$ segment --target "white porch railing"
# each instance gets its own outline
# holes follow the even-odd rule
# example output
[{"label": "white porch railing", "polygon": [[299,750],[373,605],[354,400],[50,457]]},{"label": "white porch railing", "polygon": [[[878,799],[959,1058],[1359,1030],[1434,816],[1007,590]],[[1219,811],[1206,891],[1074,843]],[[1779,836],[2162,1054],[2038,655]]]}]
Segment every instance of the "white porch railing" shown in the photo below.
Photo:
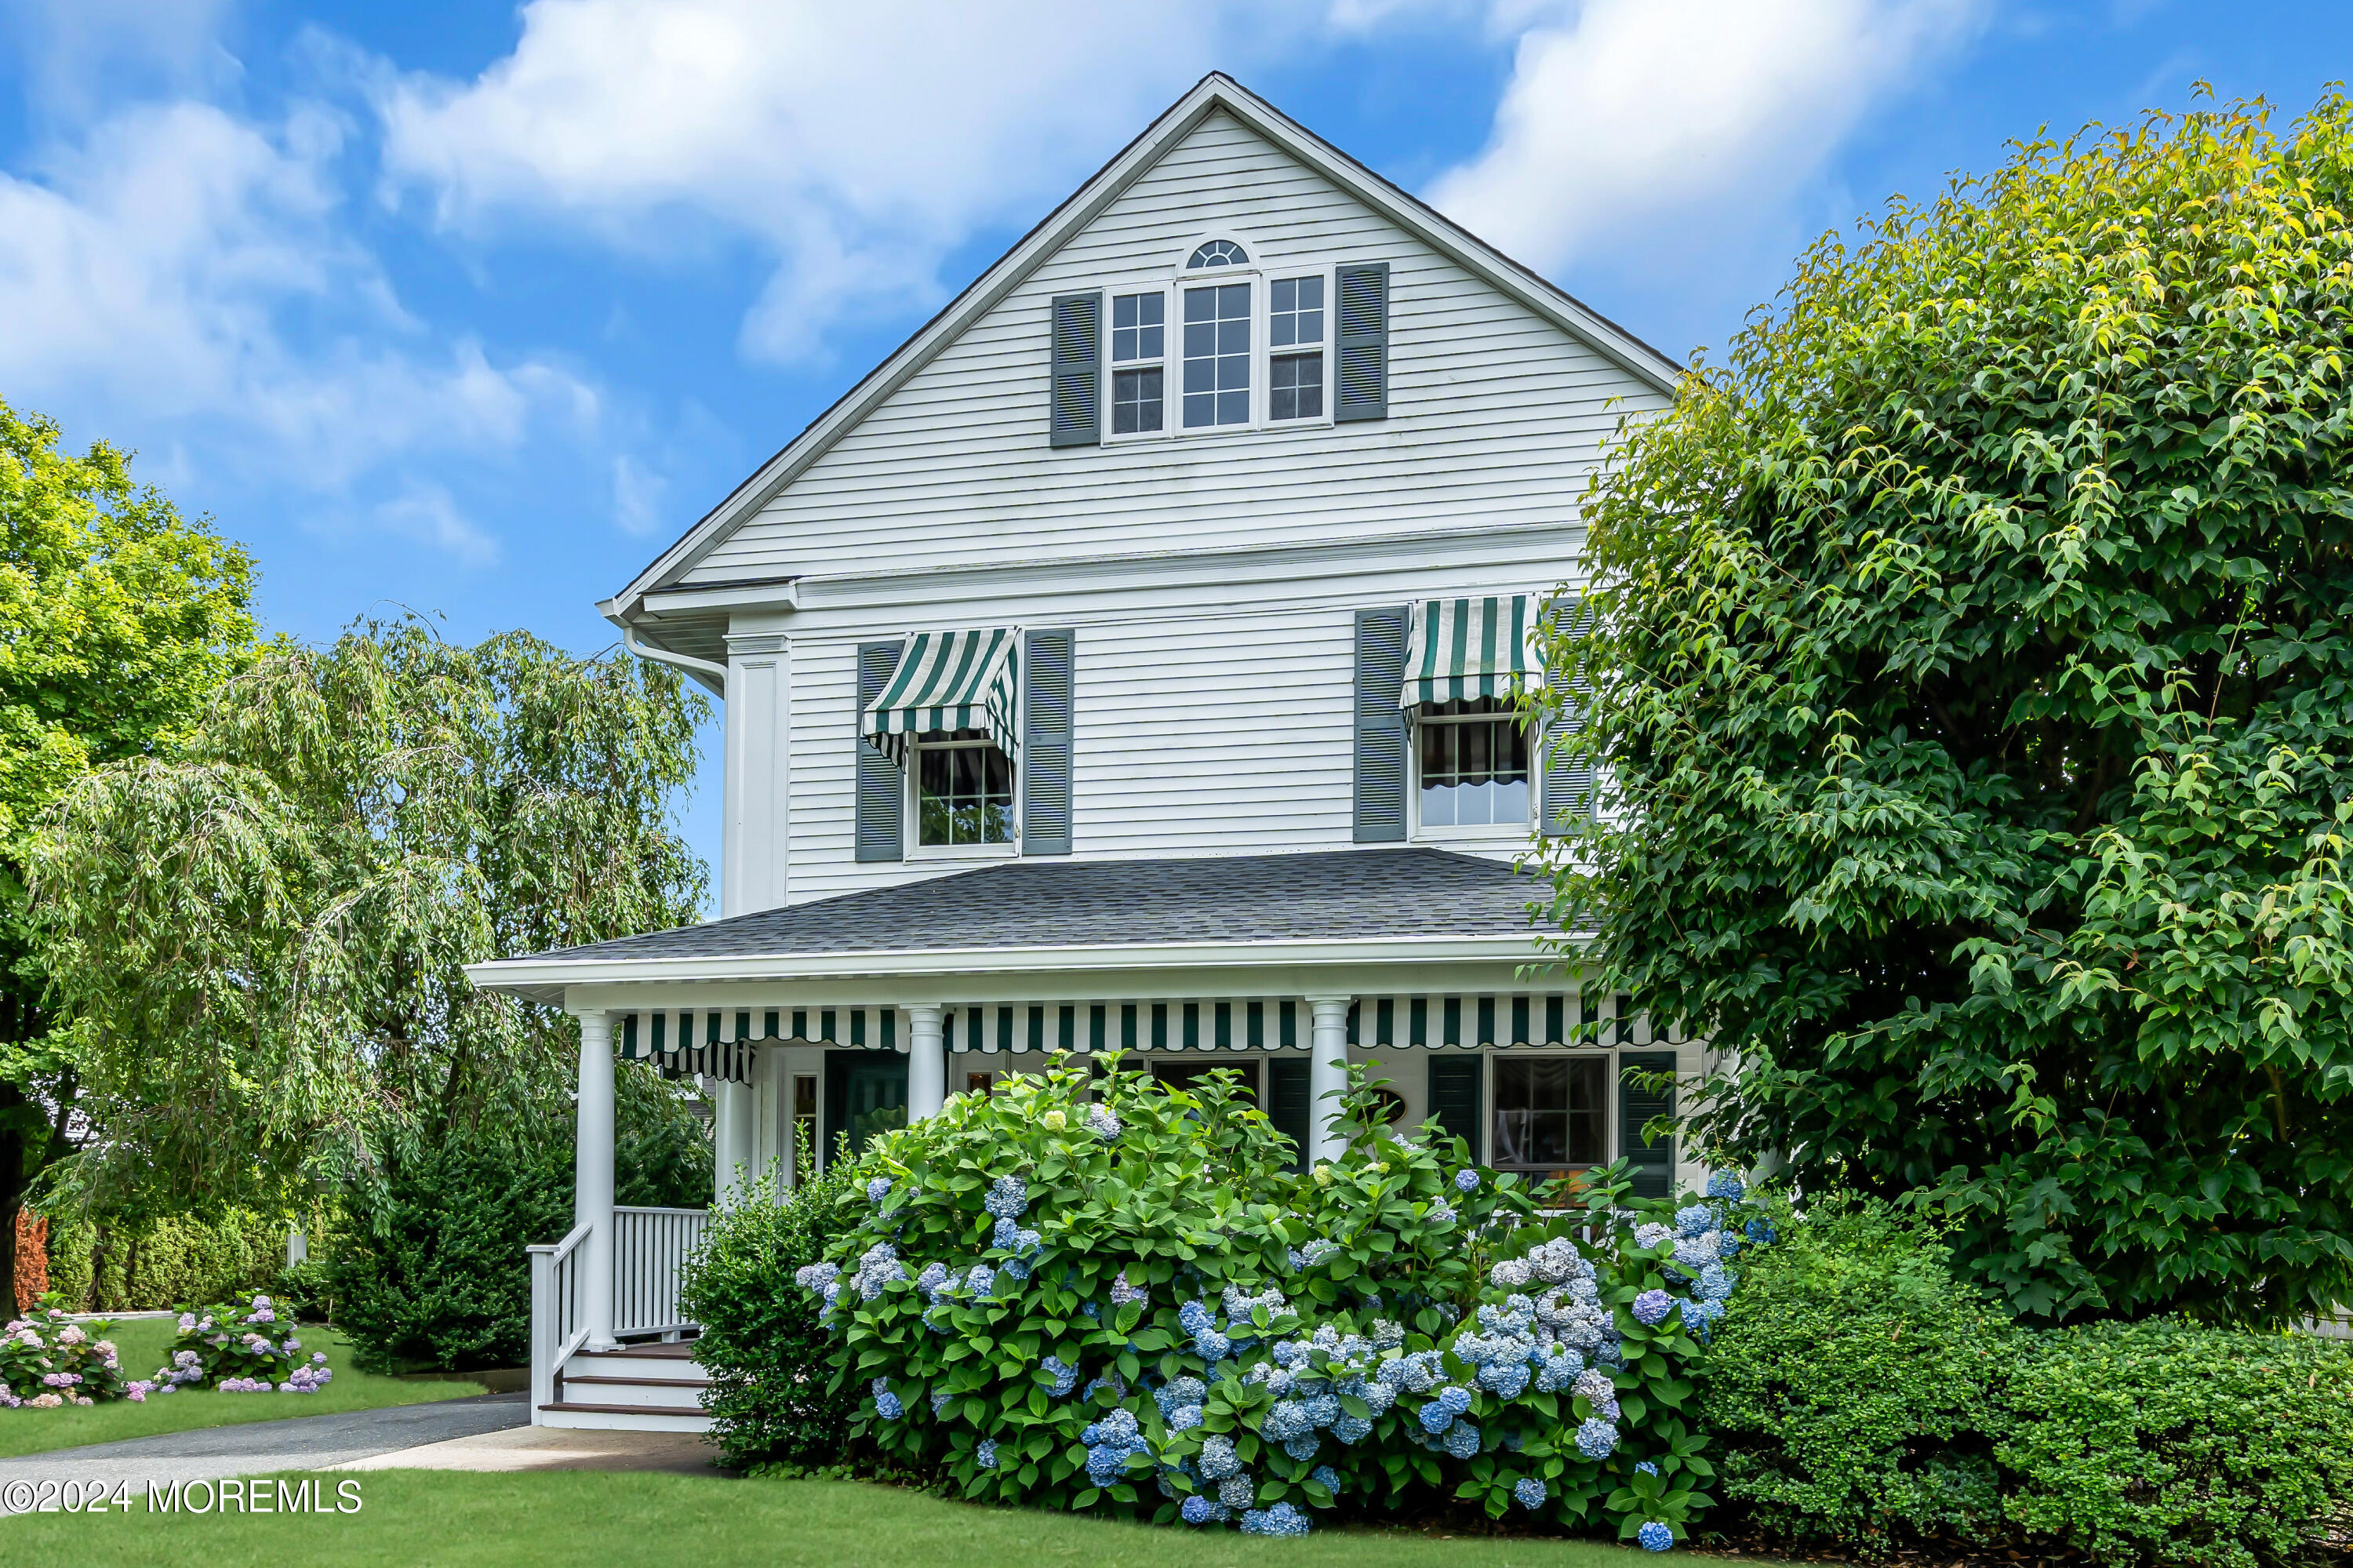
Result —
[{"label": "white porch railing", "polygon": [[532,1276],[531,1367],[531,1420],[534,1425],[543,1423],[543,1407],[554,1402],[556,1371],[587,1340],[579,1266],[582,1245],[590,1232],[585,1224],[576,1226],[557,1244],[528,1246]]},{"label": "white porch railing", "polygon": [[702,1243],[711,1217],[705,1209],[615,1207],[615,1335],[623,1336],[653,1334],[674,1335],[697,1327],[680,1313],[679,1299],[684,1261]]},{"label": "white porch railing", "polygon": [[2339,1306],[2332,1315],[2306,1320],[2305,1331],[2327,1339],[2353,1340],[2353,1308]]}]

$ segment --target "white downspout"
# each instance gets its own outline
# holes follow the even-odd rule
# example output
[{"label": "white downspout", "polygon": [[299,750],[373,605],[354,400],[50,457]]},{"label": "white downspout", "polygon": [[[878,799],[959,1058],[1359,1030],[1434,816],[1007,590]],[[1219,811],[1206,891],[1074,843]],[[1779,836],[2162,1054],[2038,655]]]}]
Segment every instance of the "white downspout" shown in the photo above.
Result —
[{"label": "white downspout", "polygon": [[624,646],[634,654],[646,660],[670,664],[702,674],[718,683],[723,699],[729,668],[724,664],[647,646],[638,641],[633,626],[625,622],[622,627]]}]

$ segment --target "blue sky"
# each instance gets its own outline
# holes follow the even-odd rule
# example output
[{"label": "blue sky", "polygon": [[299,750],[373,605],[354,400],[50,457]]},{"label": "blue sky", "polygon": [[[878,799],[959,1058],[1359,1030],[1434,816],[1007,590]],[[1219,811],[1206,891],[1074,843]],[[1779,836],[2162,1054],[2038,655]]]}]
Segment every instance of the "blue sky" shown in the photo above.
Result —
[{"label": "blue sky", "polygon": [[[2185,106],[2201,78],[2222,98],[2265,95],[2290,118],[2353,67],[2353,6],[2171,0],[1214,0],[902,5],[893,0],[531,0],[526,4],[239,4],[233,0],[0,0],[0,398],[58,417],[72,444],[103,437],[139,451],[136,471],[254,549],[268,625],[311,640],[396,604],[438,613],[459,638],[517,624],[586,652],[612,640],[592,609],[1208,69],[1224,69],[1384,175],[1423,195],[1675,357],[1725,342],[1815,234],[2000,160],[2005,140]],[[707,857],[717,849],[714,768],[686,820]]]}]

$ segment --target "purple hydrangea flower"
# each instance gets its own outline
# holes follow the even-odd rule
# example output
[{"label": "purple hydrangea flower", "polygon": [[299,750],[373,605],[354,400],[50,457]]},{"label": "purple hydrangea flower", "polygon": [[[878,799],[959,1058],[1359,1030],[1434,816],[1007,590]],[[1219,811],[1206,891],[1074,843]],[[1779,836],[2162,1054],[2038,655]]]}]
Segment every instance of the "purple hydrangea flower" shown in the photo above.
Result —
[{"label": "purple hydrangea flower", "polygon": [[1662,1290],[1654,1289],[1643,1292],[1638,1296],[1631,1307],[1632,1315],[1644,1325],[1655,1327],[1665,1319],[1674,1307],[1674,1298]]}]

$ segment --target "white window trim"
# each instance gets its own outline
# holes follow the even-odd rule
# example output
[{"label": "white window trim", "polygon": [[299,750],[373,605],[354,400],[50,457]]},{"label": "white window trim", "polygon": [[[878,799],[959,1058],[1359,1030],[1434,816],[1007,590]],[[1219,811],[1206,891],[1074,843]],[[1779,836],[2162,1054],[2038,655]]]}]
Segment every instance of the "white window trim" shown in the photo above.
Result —
[{"label": "white window trim", "polygon": [[[919,768],[920,740],[911,735],[902,772],[902,851],[906,862],[985,863],[1018,858],[1021,855],[1026,769],[1018,751],[1010,758],[1013,778],[1010,839],[1006,842],[949,845],[921,844]],[[1011,630],[1019,656],[1016,663],[1013,709],[1017,727],[1025,707],[1027,673],[1026,656],[1027,643],[1023,630],[1018,627]]]},{"label": "white window trim", "polygon": [[1517,823],[1424,825],[1421,817],[1422,789],[1419,758],[1419,726],[1424,722],[1418,708],[1411,711],[1408,725],[1408,766],[1407,792],[1412,841],[1477,845],[1521,844],[1535,836],[1542,810],[1542,747],[1531,735],[1529,746],[1528,817]]},{"label": "white window trim", "polygon": [[[1291,262],[1268,262],[1251,238],[1231,230],[1213,230],[1198,236],[1176,253],[1168,269],[1106,281],[1102,351],[1100,441],[1107,446],[1259,433],[1333,429],[1335,424],[1336,260],[1312,257]],[[1185,290],[1221,281],[1247,281],[1252,286],[1250,418],[1245,422],[1187,429],[1182,424],[1183,300]],[[1270,418],[1271,360],[1279,355],[1271,344],[1271,286],[1275,281],[1318,277],[1324,284],[1324,331],[1320,345],[1284,344],[1280,355],[1319,351],[1324,358],[1324,408],[1320,416],[1278,420]],[[1117,297],[1157,291],[1165,297],[1163,353],[1159,359],[1113,360],[1111,322]],[[1115,377],[1120,371],[1153,367],[1156,362],[1163,374],[1162,429],[1113,434]],[[1202,243],[1219,238],[1232,240],[1252,260],[1246,265],[1187,270],[1184,263]]]}]

